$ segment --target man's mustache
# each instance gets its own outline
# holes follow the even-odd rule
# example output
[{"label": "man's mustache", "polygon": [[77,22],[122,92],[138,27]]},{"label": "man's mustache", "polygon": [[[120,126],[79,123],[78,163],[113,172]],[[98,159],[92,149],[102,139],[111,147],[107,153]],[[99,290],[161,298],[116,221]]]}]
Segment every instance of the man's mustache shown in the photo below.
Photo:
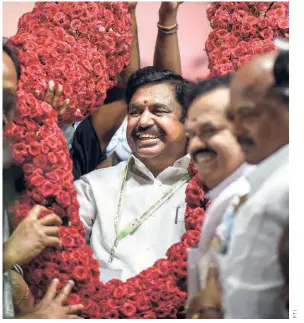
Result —
[{"label": "man's mustache", "polygon": [[204,148],[199,148],[195,150],[192,154],[193,158],[194,161],[197,162],[197,158],[198,154],[202,153],[205,154],[212,154],[216,155],[217,154],[212,148],[208,147]]},{"label": "man's mustache", "polygon": [[132,136],[136,136],[139,133],[146,133],[153,134],[159,136],[165,135],[165,131],[156,125],[152,125],[154,126],[143,127],[141,126],[137,126],[132,132]]},{"label": "man's mustache", "polygon": [[241,146],[250,147],[254,146],[254,143],[252,139],[248,137],[244,136],[238,136],[237,139],[238,142]]}]

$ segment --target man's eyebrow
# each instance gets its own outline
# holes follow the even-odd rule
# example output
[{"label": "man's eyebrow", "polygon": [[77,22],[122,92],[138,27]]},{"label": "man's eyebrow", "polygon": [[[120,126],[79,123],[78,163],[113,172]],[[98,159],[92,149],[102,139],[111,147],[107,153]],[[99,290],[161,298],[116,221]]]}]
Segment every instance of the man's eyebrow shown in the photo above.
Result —
[{"label": "man's eyebrow", "polygon": [[130,103],[129,106],[129,110],[132,109],[140,109],[141,108],[141,104],[136,102],[132,103]]},{"label": "man's eyebrow", "polygon": [[154,106],[152,107],[159,109],[164,109],[171,110],[173,109],[169,106],[159,103],[155,103],[151,105]]},{"label": "man's eyebrow", "polygon": [[11,95],[16,96],[16,89],[11,87],[3,87],[3,92],[5,92],[7,94]]},{"label": "man's eyebrow", "polygon": [[206,122],[199,123],[198,125],[201,130],[207,129],[212,127],[213,129],[215,126],[215,124],[210,121],[206,121]]},{"label": "man's eyebrow", "polygon": [[12,100],[16,100],[16,91],[13,89],[8,87],[4,87],[2,91],[3,91],[3,99],[6,98]]},{"label": "man's eyebrow", "polygon": [[13,89],[6,87],[4,88],[3,89],[3,111],[6,113],[15,109],[16,107],[16,93]]},{"label": "man's eyebrow", "polygon": [[[160,109],[172,110],[173,109],[169,106],[159,103],[155,103],[151,104],[153,108]],[[142,104],[138,103],[139,102],[134,102],[129,105],[129,109],[142,109]]]},{"label": "man's eyebrow", "polygon": [[249,105],[242,105],[238,107],[236,113],[241,112],[243,112],[249,110],[255,109],[255,106]]}]

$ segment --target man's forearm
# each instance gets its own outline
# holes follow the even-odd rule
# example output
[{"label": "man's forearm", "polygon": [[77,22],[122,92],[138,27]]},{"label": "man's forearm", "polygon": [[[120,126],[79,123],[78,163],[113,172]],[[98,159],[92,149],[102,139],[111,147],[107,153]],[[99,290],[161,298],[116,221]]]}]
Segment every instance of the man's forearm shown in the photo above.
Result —
[{"label": "man's forearm", "polygon": [[121,125],[127,113],[127,104],[124,99],[121,99],[104,105],[100,107],[98,111],[95,112],[92,116],[92,124],[94,128],[100,144],[102,153],[103,151],[104,153],[106,149],[113,136],[118,129]]},{"label": "man's forearm", "polygon": [[[123,98],[120,99],[104,105],[99,108],[92,116],[92,124],[99,140],[102,152],[105,152],[106,148],[111,140],[112,137],[121,125],[123,121],[127,114],[127,105]],[[133,4],[133,8],[128,8],[132,19],[132,37],[130,63],[119,76],[120,80],[117,86],[125,89],[128,79],[133,72],[137,71],[140,67],[140,62],[139,49],[137,27],[136,15],[135,11],[137,6]]]},{"label": "man's forearm", "polygon": [[140,57],[139,50],[138,33],[137,22],[136,17],[135,8],[129,11],[132,19],[132,25],[131,29],[132,33],[132,41],[131,46],[130,61],[128,66],[124,69],[120,75],[121,80],[119,86],[125,87],[129,78],[131,74],[138,70],[140,67]]},{"label": "man's forearm", "polygon": [[[166,34],[159,30],[158,31],[154,55],[154,66],[170,70],[178,74],[182,73],[178,37],[177,32],[170,34]],[[163,12],[160,8],[159,15],[159,25],[166,27],[173,26],[177,24],[177,18],[178,6],[177,8],[167,12]]]}]

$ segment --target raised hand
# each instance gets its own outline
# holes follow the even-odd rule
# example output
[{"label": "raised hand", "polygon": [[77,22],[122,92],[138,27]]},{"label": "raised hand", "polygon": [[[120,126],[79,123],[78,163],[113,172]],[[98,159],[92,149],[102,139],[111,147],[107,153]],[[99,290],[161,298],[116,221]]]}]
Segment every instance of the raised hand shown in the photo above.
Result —
[{"label": "raised hand", "polygon": [[159,11],[159,13],[163,15],[168,14],[174,13],[178,10],[179,6],[184,2],[162,2]]},{"label": "raised hand", "polygon": [[159,23],[164,26],[169,26],[173,25],[177,23],[177,14],[179,6],[184,2],[162,2],[159,11]]},{"label": "raised hand", "polygon": [[59,282],[58,279],[54,279],[48,289],[45,296],[34,308],[33,312],[21,317],[17,317],[20,319],[80,319],[81,317],[77,316],[77,312],[78,312],[84,307],[80,304],[74,305],[65,305],[68,297],[71,292],[74,285],[74,281],[69,281],[63,288],[60,293],[56,297],[56,292],[57,286]]},{"label": "raised hand", "polygon": [[37,204],[30,212],[28,216],[19,224],[11,236],[4,244],[3,255],[4,271],[6,271],[16,264],[22,265],[27,263],[42,252],[47,247],[51,247],[61,248],[62,244],[59,238],[59,227],[62,223],[62,220],[55,214],[50,214],[40,219],[37,219],[41,211],[47,209]]}]

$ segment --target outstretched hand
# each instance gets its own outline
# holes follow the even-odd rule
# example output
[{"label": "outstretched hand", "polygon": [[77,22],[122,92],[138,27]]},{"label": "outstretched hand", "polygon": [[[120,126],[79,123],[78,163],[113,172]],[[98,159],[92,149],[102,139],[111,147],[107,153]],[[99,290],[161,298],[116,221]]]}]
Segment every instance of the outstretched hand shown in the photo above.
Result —
[{"label": "outstretched hand", "polygon": [[18,318],[21,319],[80,319],[81,317],[77,316],[77,312],[81,310],[84,307],[80,304],[72,305],[65,305],[74,285],[74,281],[69,281],[63,288],[60,293],[56,297],[56,292],[58,283],[59,283],[58,279],[54,279],[48,289],[44,297],[34,308],[33,312]]}]

